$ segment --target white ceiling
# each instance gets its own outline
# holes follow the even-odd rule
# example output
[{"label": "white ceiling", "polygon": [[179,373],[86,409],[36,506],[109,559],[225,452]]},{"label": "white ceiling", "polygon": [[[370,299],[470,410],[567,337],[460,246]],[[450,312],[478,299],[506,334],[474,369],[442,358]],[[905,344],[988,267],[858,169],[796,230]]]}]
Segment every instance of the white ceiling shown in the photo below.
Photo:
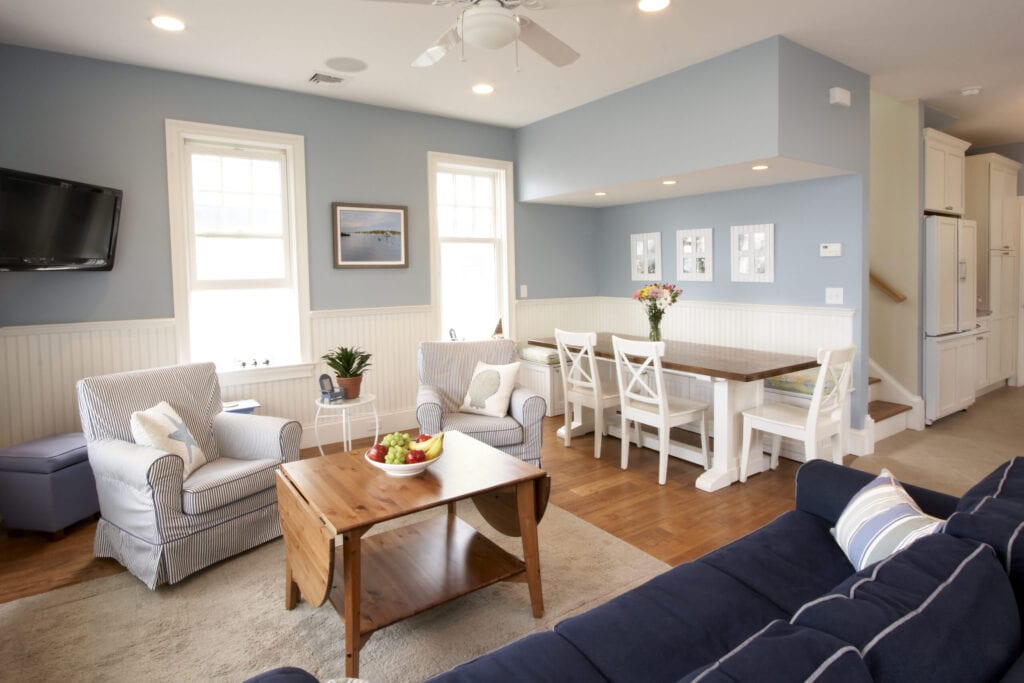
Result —
[{"label": "white ceiling", "polygon": [[[840,3],[815,0],[678,0],[658,15],[642,15],[631,0],[546,0],[546,10],[522,11],[583,55],[570,67],[555,68],[524,47],[520,52],[521,72],[514,71],[512,46],[492,53],[468,48],[465,63],[452,54],[434,68],[413,70],[408,64],[454,22],[458,8],[351,0],[0,0],[0,41],[15,44],[507,126],[518,127],[778,33],[873,76],[873,87],[897,99],[920,98],[959,118],[956,131],[979,146],[1024,141],[1024,0],[849,0]],[[324,62],[339,56],[363,59],[370,67],[342,85],[313,85],[306,81],[314,71],[332,72]],[[182,34],[166,34],[151,27],[147,18],[160,13],[175,14],[189,24]],[[481,79],[493,83],[498,90],[488,98],[472,95],[468,88]],[[959,97],[961,87],[982,85],[983,94],[974,98]]]}]

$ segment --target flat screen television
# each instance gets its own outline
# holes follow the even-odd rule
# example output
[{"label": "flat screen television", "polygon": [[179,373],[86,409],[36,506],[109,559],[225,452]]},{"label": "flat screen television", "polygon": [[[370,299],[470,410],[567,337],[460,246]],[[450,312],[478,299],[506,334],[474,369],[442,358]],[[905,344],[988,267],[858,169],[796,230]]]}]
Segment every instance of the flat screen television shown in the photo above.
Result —
[{"label": "flat screen television", "polygon": [[29,270],[112,270],[123,194],[120,190],[0,168],[0,271]]}]

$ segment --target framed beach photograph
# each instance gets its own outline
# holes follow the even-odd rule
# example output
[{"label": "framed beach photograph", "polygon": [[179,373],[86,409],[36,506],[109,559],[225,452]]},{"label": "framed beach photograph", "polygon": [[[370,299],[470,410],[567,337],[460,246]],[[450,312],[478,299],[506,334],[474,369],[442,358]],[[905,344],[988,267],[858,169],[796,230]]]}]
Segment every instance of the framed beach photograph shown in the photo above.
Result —
[{"label": "framed beach photograph", "polygon": [[332,206],[335,268],[408,268],[407,253],[407,206],[374,205],[336,202]]}]

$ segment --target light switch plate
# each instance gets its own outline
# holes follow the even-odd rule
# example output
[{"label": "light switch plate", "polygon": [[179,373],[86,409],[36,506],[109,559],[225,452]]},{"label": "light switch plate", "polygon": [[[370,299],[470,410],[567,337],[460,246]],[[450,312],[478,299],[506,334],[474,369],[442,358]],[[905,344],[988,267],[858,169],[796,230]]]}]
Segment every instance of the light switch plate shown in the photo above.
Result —
[{"label": "light switch plate", "polygon": [[518,298],[524,299],[528,298],[528,292],[527,285],[523,284],[521,285],[520,286],[520,297]]},{"label": "light switch plate", "polygon": [[838,288],[830,288],[825,289],[825,304],[842,305],[844,302],[844,289],[840,287]]},{"label": "light switch plate", "polygon": [[842,243],[821,243],[819,246],[819,257],[837,257],[842,255]]}]

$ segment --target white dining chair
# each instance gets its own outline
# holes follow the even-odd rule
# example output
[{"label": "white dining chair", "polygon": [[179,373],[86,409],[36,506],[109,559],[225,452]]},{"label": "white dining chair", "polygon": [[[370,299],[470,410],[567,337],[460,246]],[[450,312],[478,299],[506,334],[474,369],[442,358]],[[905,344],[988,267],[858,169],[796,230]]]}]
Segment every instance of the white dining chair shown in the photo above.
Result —
[{"label": "white dining chair", "polygon": [[571,447],[571,423],[574,412],[570,407],[589,408],[594,412],[594,458],[600,458],[602,442],[602,436],[608,434],[605,410],[619,406],[619,394],[617,388],[613,387],[607,389],[603,387],[594,351],[597,337],[595,332],[572,332],[556,329],[555,335],[561,369],[565,407],[564,446]]},{"label": "white dining chair", "polygon": [[746,482],[752,446],[753,430],[773,435],[770,464],[771,469],[777,469],[782,437],[803,440],[807,461],[818,458],[818,444],[827,437],[831,442],[832,462],[842,464],[842,438],[845,428],[843,416],[851,385],[855,346],[837,349],[819,350],[817,357],[820,369],[808,408],[782,403],[765,404],[743,412],[743,438],[740,459],[740,482]]},{"label": "white dining chair", "polygon": [[621,467],[627,470],[629,454],[628,424],[632,421],[639,432],[641,423],[657,427],[659,439],[659,485],[665,485],[667,478],[668,450],[671,427],[700,422],[701,446],[705,469],[709,468],[706,416],[708,407],[706,403],[667,395],[661,358],[665,351],[665,342],[634,341],[613,336],[612,339],[619,386],[622,436]]}]

